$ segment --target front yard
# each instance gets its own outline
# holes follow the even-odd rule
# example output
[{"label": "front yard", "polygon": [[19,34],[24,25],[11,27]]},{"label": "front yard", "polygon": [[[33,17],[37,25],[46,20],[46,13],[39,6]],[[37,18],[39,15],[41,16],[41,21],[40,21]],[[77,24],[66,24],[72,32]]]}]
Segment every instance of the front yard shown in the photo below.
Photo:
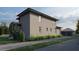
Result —
[{"label": "front yard", "polygon": [[8,39],[5,35],[4,37],[0,37],[0,45],[3,44],[15,43],[19,41],[16,41]]}]

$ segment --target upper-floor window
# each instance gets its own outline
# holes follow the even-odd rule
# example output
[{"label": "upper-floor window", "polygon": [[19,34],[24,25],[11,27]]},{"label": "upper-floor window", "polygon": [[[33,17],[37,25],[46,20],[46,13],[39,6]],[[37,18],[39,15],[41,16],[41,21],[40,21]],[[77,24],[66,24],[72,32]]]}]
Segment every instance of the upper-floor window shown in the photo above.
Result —
[{"label": "upper-floor window", "polygon": [[41,20],[41,16],[39,16],[39,22],[41,22],[42,18]]}]

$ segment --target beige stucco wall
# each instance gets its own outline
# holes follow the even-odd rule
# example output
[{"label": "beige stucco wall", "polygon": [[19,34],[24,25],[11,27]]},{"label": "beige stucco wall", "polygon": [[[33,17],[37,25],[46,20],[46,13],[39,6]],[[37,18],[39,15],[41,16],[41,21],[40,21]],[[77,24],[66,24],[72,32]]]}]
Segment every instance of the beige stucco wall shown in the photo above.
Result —
[{"label": "beige stucco wall", "polygon": [[[56,26],[56,22],[47,18],[41,16],[41,20],[42,19],[40,23],[39,20],[39,15],[38,15],[31,13],[30,14],[30,35],[33,36],[48,35],[51,34],[56,34],[56,29],[55,31]],[[39,28],[40,26],[42,30],[40,31],[42,32],[39,32]],[[52,28],[52,32],[51,33],[50,28]],[[48,31],[46,31],[46,28],[48,28]]]}]

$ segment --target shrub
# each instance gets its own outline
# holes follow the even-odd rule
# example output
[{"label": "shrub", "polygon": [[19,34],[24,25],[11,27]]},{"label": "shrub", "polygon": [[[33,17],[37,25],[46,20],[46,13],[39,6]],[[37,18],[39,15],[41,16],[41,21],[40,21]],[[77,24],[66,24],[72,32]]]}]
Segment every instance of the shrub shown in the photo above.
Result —
[{"label": "shrub", "polygon": [[62,35],[55,34],[50,36],[53,38],[63,37],[62,36]]},{"label": "shrub", "polygon": [[44,36],[38,36],[37,39],[39,40],[44,39]]},{"label": "shrub", "polygon": [[30,40],[34,40],[32,41],[37,40],[45,39],[45,37],[43,36],[32,36],[31,35]]},{"label": "shrub", "polygon": [[19,32],[12,33],[14,34],[12,35],[14,40],[20,41],[24,41],[25,39],[24,33],[21,31]]},{"label": "shrub", "polygon": [[55,35],[51,35],[51,38],[55,38]]},{"label": "shrub", "polygon": [[30,39],[31,40],[33,41],[37,39],[33,36],[31,36]]},{"label": "shrub", "polygon": [[47,39],[51,38],[55,38],[57,36],[53,35],[47,35],[46,37]]},{"label": "shrub", "polygon": [[18,40],[21,41],[25,41],[25,37],[23,32],[21,30],[18,35]]},{"label": "shrub", "polygon": [[48,39],[52,37],[49,35],[46,36],[47,40]]},{"label": "shrub", "polygon": [[30,37],[30,41],[41,40],[46,39],[55,38],[62,37],[62,35],[61,35],[53,34],[55,35],[51,35],[41,36],[32,36]]},{"label": "shrub", "polygon": [[62,37],[62,35],[58,35],[55,37]]}]

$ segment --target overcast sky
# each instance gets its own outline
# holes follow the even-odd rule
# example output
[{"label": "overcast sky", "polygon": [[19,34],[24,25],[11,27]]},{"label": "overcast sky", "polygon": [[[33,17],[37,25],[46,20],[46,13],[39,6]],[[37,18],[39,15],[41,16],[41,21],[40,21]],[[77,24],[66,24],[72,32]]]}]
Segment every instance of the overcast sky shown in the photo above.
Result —
[{"label": "overcast sky", "polygon": [[[36,7],[33,7],[33,9],[37,10],[44,13],[49,15],[53,17],[57,17],[56,18],[60,20],[57,22],[58,27],[59,26],[65,28],[71,28],[75,30],[76,28],[76,23],[79,18],[79,8],[77,7],[38,7],[40,8]],[[11,7],[13,8],[9,7],[2,7],[4,8],[0,7],[0,22],[6,22],[8,24],[13,21],[16,21],[16,15],[18,14],[27,8],[28,7],[15,7],[17,8],[13,7],[15,8]]]}]

